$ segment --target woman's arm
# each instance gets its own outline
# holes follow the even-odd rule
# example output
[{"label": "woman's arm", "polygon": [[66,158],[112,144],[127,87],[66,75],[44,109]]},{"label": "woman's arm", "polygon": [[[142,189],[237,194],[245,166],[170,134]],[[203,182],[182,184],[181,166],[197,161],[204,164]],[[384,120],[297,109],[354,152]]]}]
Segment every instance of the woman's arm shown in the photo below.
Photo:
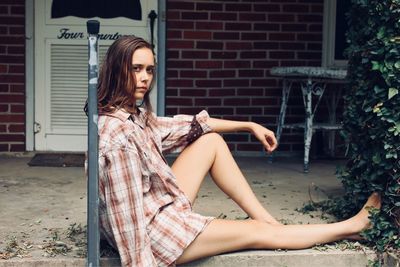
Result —
[{"label": "woman's arm", "polygon": [[235,121],[227,120],[212,118],[208,118],[206,122],[215,132],[221,133],[226,132],[243,131],[247,131],[252,133],[263,145],[266,151],[270,153],[275,150],[278,144],[274,134],[272,131],[258,124],[253,122]]}]

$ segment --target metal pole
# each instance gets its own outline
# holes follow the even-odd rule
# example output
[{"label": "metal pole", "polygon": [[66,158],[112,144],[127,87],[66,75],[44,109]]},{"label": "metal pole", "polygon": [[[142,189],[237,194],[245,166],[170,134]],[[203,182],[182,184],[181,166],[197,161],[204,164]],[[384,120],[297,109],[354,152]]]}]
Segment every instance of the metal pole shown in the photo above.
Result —
[{"label": "metal pole", "polygon": [[89,59],[88,74],[88,193],[87,226],[87,267],[98,267],[100,258],[100,249],[99,244],[100,240],[99,227],[99,212],[98,208],[99,204],[98,181],[98,125],[97,90],[98,68],[98,36],[100,24],[97,20],[89,20],[87,23],[89,53],[88,54]]}]

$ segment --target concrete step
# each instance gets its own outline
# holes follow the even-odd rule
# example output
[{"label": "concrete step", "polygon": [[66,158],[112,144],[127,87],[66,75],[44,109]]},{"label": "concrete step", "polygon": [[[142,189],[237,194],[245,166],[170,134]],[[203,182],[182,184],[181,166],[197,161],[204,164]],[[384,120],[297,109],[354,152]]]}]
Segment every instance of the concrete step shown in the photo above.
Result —
[{"label": "concrete step", "polygon": [[[180,265],[180,267],[243,267],[247,266],[262,267],[356,267],[364,267],[369,266],[370,262],[376,259],[376,254],[371,251],[317,251],[311,250],[283,251],[246,251],[224,254],[199,260],[188,264]],[[55,258],[29,259],[26,258],[22,259],[0,260],[0,267],[81,267],[86,265],[86,260],[81,258]],[[118,258],[101,258],[101,267],[121,267],[120,262]],[[384,267],[400,267],[399,260],[393,255],[386,255]]]}]

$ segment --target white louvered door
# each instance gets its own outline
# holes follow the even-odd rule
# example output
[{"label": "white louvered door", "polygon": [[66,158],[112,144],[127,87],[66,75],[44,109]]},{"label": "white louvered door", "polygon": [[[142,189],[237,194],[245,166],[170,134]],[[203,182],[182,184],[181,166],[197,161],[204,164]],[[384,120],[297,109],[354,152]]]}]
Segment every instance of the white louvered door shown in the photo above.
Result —
[{"label": "white louvered door", "polygon": [[[66,17],[58,19],[52,19],[50,15],[52,0],[35,0],[35,117],[36,130],[35,137],[35,151],[87,151],[87,118],[83,110],[87,96],[88,84],[88,54],[86,24],[87,19],[82,19],[74,17]],[[150,10],[157,10],[157,0],[141,0],[142,14],[142,21],[136,21],[124,18],[106,19],[95,18],[100,21],[100,34],[106,35],[104,39],[99,38],[99,62],[101,62],[109,46],[113,41],[106,38],[115,35],[133,34],[150,40],[149,20],[146,18]],[[153,90],[151,97],[153,106],[156,107],[157,90]],[[154,32],[156,48],[157,46],[157,27]]]}]

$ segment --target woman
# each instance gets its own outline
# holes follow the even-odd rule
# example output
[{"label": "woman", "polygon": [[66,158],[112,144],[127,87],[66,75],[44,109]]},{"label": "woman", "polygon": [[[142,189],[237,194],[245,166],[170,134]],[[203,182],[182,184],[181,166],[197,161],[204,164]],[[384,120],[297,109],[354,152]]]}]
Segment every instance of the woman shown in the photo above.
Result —
[{"label": "woman", "polygon": [[[243,249],[298,249],[346,238],[356,238],[359,232],[367,227],[369,223],[367,210],[363,208],[357,215],[345,221],[323,225],[282,225],[269,214],[258,201],[235,162],[226,144],[218,133],[232,131],[250,131],[270,153],[278,146],[273,132],[255,123],[230,121],[210,118],[205,110],[195,116],[179,115],[172,118],[158,117],[152,113],[149,101],[149,94],[154,80],[155,70],[154,55],[150,44],[138,37],[126,36],[117,40],[110,46],[101,69],[98,88],[99,106],[99,142],[100,218],[102,234],[118,249],[123,266],[169,266],[179,263],[184,263],[203,257]],[[191,208],[204,178],[208,171],[218,186],[250,216],[250,220],[231,221],[202,216],[193,212]],[[182,152],[170,168],[163,155],[170,152]],[[379,195],[372,194],[365,206],[381,207]]]}]

